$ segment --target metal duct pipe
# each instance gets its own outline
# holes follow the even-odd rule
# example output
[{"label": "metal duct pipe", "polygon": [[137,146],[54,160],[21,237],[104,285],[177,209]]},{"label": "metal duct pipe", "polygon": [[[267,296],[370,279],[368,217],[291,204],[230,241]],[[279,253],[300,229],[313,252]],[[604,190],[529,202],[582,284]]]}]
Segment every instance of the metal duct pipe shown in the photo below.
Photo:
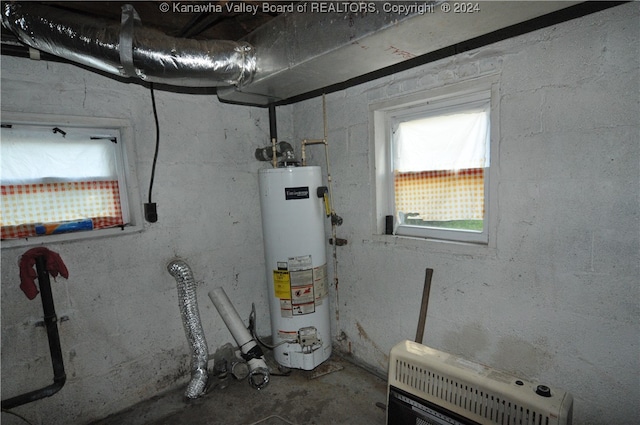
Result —
[{"label": "metal duct pipe", "polygon": [[123,77],[136,77],[149,82],[189,87],[241,86],[251,81],[256,69],[256,61],[253,48],[249,43],[220,40],[201,40],[174,38],[154,29],[141,27],[137,14],[131,5],[123,6],[122,23],[109,22],[29,2],[8,2],[3,5],[2,24],[14,33],[21,42],[33,48],[103,71]]},{"label": "metal duct pipe", "polygon": [[208,357],[208,349],[201,323],[197,302],[195,283],[191,269],[187,263],[179,259],[175,259],[168,264],[167,268],[169,272],[176,280],[178,291],[178,298],[181,315],[186,335],[192,351],[191,360],[191,379],[185,391],[185,396],[189,399],[194,399],[199,397],[205,393],[205,389],[208,377],[207,367]]},{"label": "metal duct pipe", "polygon": [[242,352],[242,356],[247,362],[250,370],[249,377],[249,381],[252,386],[257,389],[263,388],[269,383],[270,375],[262,351],[259,346],[243,323],[240,317],[234,307],[231,303],[223,288],[219,287],[208,293],[209,296]]}]

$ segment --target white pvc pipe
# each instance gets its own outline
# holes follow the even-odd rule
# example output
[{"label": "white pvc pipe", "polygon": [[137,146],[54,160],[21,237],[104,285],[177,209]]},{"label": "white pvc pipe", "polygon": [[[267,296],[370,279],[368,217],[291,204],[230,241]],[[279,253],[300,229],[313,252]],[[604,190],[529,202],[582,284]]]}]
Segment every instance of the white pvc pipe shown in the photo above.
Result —
[{"label": "white pvc pipe", "polygon": [[250,370],[249,377],[249,381],[252,386],[258,389],[264,388],[269,383],[269,370],[264,359],[263,353],[257,343],[253,338],[235,309],[222,287],[219,287],[207,293],[241,350],[243,357],[247,362]]}]

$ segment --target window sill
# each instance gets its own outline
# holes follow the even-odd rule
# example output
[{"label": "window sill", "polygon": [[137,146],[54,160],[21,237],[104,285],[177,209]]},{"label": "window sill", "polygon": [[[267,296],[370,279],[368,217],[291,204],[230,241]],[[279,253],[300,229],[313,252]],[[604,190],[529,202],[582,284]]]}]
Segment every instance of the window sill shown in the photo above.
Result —
[{"label": "window sill", "polygon": [[143,230],[143,226],[127,226],[123,228],[115,228],[101,229],[89,231],[74,232],[55,235],[38,236],[27,238],[2,240],[0,243],[0,248],[4,249],[28,247],[59,243],[63,242],[80,241],[94,239],[100,239],[108,237],[138,233]]},{"label": "window sill", "polygon": [[362,241],[366,244],[370,244],[376,246],[384,246],[430,252],[435,252],[444,254],[491,258],[497,258],[497,248],[491,244],[463,242],[424,238],[406,236],[388,235],[372,235],[370,239]]}]

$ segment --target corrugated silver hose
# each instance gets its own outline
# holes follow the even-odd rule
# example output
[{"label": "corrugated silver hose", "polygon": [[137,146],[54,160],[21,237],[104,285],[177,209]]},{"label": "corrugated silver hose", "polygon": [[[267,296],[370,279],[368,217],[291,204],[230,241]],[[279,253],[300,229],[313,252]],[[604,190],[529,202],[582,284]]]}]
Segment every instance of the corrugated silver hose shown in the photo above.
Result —
[{"label": "corrugated silver hose", "polygon": [[185,396],[190,399],[198,398],[205,393],[208,376],[207,368],[208,356],[208,348],[204,334],[199,313],[196,295],[196,286],[191,269],[187,263],[179,259],[175,259],[168,264],[167,268],[169,272],[175,279],[177,284],[179,305],[185,332],[192,351],[191,360],[191,379],[185,392]]},{"label": "corrugated silver hose", "polygon": [[149,82],[189,87],[241,86],[251,81],[257,66],[253,47],[247,43],[223,40],[200,40],[171,37],[157,30],[142,26],[137,14],[131,5],[124,5],[121,22],[105,21],[32,2],[7,2],[2,5],[2,24],[23,43],[33,48],[103,71],[123,77],[135,77]]}]

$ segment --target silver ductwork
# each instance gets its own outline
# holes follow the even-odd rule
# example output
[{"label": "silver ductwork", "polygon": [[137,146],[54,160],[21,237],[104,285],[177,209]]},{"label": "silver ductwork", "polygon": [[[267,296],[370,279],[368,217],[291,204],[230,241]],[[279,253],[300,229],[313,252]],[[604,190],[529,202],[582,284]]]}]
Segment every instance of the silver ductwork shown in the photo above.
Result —
[{"label": "silver ductwork", "polygon": [[35,49],[112,74],[123,77],[135,77],[149,82],[188,87],[242,86],[252,80],[256,67],[256,62],[253,48],[249,43],[219,40],[197,40],[170,37],[157,30],[141,26],[139,17],[131,5],[123,5],[122,22],[118,23],[101,20],[29,2],[3,3],[2,24],[15,34],[21,42]]},{"label": "silver ductwork", "polygon": [[175,279],[177,284],[179,307],[186,335],[188,341],[192,352],[191,357],[191,379],[185,391],[185,397],[189,399],[194,399],[204,395],[208,377],[207,367],[208,359],[208,347],[204,334],[199,313],[196,294],[196,286],[191,269],[187,263],[179,259],[175,259],[168,264],[167,268],[169,272]]},{"label": "silver ductwork", "polygon": [[[241,42],[223,41],[200,41],[170,37],[158,31],[140,27],[140,20],[134,12],[124,8],[121,23],[110,23],[29,2],[5,3],[2,13],[3,24],[17,35],[20,41],[35,49],[121,76],[136,76],[147,81],[183,86],[199,87],[216,86],[219,100],[234,103],[263,106],[292,101],[307,94],[382,77],[405,61],[412,66],[449,56],[500,40],[501,33],[512,27],[523,26],[523,31],[528,31],[529,23],[550,14],[564,14],[564,9],[596,2],[566,1],[495,2],[485,1],[470,3],[435,0],[420,2],[399,0],[386,2],[290,2],[280,8],[285,12],[248,34]],[[557,19],[572,19],[577,10]]]},{"label": "silver ductwork", "polygon": [[484,1],[469,3],[434,0],[413,1],[363,2],[300,2],[301,13],[294,11],[282,14],[258,28],[243,39],[260,52],[257,58],[257,70],[252,82],[242,87],[225,87],[217,90],[218,97],[227,102],[255,105],[266,105],[287,100],[332,86],[346,83],[365,76],[372,80],[378,72],[406,61],[437,52],[441,56],[454,54],[457,49],[450,47],[568,7],[581,2],[567,1],[520,1],[516,2]]}]

